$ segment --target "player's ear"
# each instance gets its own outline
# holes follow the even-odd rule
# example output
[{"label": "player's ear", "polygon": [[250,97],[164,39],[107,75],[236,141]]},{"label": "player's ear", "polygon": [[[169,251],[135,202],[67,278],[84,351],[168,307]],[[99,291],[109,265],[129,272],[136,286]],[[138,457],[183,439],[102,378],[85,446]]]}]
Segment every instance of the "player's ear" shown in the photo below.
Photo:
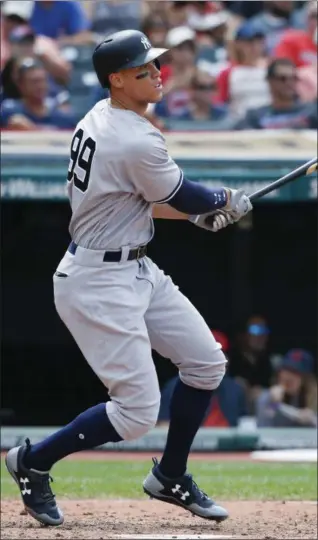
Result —
[{"label": "player's ear", "polygon": [[114,73],[109,75],[109,80],[112,86],[116,88],[122,88],[123,86],[123,79],[120,73]]}]

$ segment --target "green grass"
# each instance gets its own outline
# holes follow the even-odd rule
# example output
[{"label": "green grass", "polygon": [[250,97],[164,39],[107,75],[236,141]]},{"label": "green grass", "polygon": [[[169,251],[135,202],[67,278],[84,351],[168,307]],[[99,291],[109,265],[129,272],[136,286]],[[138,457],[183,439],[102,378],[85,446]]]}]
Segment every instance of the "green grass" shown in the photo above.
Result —
[{"label": "green grass", "polygon": [[[317,468],[315,464],[234,462],[196,462],[190,462],[190,468],[196,481],[202,489],[215,498],[226,500],[317,500]],[[52,472],[54,479],[53,491],[59,496],[70,498],[140,498],[145,497],[142,488],[142,482],[150,467],[149,461],[128,462],[122,461],[62,461],[55,466]],[[1,460],[1,494],[3,498],[19,497],[19,493],[15,484],[5,468],[3,460]]]}]

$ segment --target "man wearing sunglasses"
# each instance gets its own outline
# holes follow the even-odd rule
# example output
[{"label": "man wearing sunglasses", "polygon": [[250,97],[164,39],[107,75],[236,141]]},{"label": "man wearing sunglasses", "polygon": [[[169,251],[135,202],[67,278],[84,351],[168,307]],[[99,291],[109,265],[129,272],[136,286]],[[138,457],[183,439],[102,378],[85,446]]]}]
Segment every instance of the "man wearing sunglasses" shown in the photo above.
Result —
[{"label": "man wearing sunglasses", "polygon": [[298,99],[297,92],[297,70],[295,64],[291,61],[287,59],[277,59],[272,61],[268,68],[267,77],[269,83],[271,95],[271,103],[267,106],[249,110],[244,118],[236,124],[236,129],[317,129],[318,124],[317,113],[317,106],[315,102],[309,103],[303,103]]}]

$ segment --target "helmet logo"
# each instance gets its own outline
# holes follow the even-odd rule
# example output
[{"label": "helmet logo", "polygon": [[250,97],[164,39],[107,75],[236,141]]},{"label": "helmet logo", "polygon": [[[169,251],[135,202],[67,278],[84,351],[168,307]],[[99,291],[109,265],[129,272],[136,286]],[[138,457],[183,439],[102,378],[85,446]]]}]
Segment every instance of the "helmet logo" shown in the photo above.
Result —
[{"label": "helmet logo", "polygon": [[141,38],[141,42],[146,50],[150,49],[151,47],[151,43],[149,41],[146,36],[145,36]]}]

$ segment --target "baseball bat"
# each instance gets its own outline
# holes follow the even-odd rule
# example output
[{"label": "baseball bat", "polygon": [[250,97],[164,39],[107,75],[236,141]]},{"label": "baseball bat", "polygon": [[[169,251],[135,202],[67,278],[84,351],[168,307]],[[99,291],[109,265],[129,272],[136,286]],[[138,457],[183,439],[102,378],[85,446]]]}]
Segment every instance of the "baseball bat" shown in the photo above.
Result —
[{"label": "baseball bat", "polygon": [[249,196],[249,198],[252,202],[279,188],[288,183],[299,178],[304,175],[308,175],[317,170],[317,165],[318,159],[315,157],[309,161],[280,178],[279,179],[256,191]]}]

